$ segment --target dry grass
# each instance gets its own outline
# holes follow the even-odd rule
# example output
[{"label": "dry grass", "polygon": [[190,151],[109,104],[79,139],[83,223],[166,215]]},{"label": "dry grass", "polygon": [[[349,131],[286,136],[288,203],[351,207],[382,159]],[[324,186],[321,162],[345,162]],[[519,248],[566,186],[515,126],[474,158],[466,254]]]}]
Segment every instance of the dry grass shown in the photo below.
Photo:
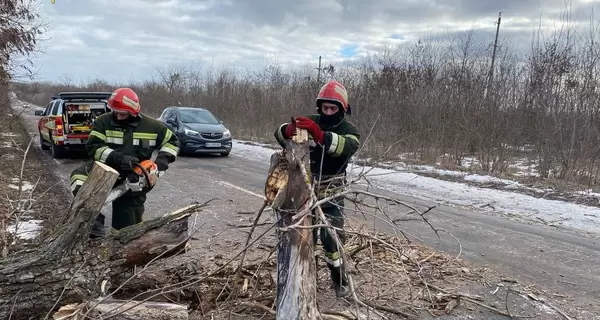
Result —
[{"label": "dry grass", "polygon": [[[0,197],[3,199],[0,204],[0,258],[27,245],[33,245],[38,239],[32,239],[39,232],[51,232],[54,226],[70,204],[70,199],[60,180],[53,176],[52,169],[48,169],[47,159],[38,153],[39,149],[35,148],[37,137],[30,137],[20,121],[19,116],[8,107],[8,97],[5,90],[0,96],[0,137],[2,137],[0,147]],[[37,226],[41,227],[37,231],[33,228]]]}]

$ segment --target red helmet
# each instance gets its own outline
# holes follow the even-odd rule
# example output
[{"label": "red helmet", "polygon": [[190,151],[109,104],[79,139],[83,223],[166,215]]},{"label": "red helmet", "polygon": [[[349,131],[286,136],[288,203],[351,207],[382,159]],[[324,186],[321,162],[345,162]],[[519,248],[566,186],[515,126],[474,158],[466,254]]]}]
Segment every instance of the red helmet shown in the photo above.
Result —
[{"label": "red helmet", "polygon": [[136,93],[132,89],[128,88],[119,88],[114,91],[110,97],[107,102],[108,106],[111,110],[116,111],[128,112],[133,116],[138,116],[141,108],[139,103],[139,99]]},{"label": "red helmet", "polygon": [[319,92],[316,100],[317,102],[317,108],[320,108],[320,104],[323,102],[329,102],[337,104],[340,107],[346,112],[347,112],[349,108],[348,99],[348,95],[346,90],[344,86],[337,81],[333,80],[322,86]]}]

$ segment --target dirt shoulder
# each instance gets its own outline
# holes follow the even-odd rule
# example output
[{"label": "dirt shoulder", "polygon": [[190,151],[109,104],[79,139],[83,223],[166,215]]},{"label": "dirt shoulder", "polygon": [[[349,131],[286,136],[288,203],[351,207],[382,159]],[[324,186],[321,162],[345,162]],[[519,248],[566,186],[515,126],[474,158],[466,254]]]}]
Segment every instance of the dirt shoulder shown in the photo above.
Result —
[{"label": "dirt shoulder", "polygon": [[70,196],[64,185],[53,173],[49,158],[42,154],[37,146],[39,140],[37,136],[31,137],[20,120],[20,115],[7,106],[0,106],[4,111],[0,113],[0,136],[2,137],[0,147],[0,193],[7,201],[0,202],[0,217],[5,227],[0,230],[2,234],[0,241],[4,255],[18,249],[27,244],[34,245],[37,241],[34,236],[39,232],[50,232],[67,210],[70,204]]}]

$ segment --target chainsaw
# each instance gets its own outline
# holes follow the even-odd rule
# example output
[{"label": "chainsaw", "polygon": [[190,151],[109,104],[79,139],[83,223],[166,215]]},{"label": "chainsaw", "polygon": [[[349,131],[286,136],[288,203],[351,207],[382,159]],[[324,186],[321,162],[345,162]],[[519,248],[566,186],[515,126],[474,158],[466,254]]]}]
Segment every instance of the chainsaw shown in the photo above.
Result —
[{"label": "chainsaw", "polygon": [[[110,203],[121,196],[128,191],[138,192],[155,185],[159,177],[163,172],[158,170],[156,163],[152,160],[144,160],[139,163],[132,164],[134,176],[128,175],[121,184],[111,190],[104,204]],[[132,180],[138,180],[136,181],[130,181]]]}]

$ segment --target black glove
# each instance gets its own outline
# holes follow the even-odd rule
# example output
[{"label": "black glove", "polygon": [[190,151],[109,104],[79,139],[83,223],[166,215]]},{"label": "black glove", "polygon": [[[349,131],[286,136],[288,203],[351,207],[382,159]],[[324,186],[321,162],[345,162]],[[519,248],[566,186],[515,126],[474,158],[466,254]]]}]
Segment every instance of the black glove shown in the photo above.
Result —
[{"label": "black glove", "polygon": [[123,174],[133,171],[134,166],[132,165],[135,163],[139,163],[139,159],[135,157],[124,154],[120,152],[114,151],[107,157],[107,164],[114,168]]},{"label": "black glove", "polygon": [[155,161],[159,171],[165,171],[169,168],[169,164],[168,157],[164,156],[161,155],[160,157],[159,155]]},{"label": "black glove", "polygon": [[145,177],[141,177],[137,174],[134,172],[130,172],[127,176],[127,180],[132,183],[137,183],[141,178],[145,179]]}]

